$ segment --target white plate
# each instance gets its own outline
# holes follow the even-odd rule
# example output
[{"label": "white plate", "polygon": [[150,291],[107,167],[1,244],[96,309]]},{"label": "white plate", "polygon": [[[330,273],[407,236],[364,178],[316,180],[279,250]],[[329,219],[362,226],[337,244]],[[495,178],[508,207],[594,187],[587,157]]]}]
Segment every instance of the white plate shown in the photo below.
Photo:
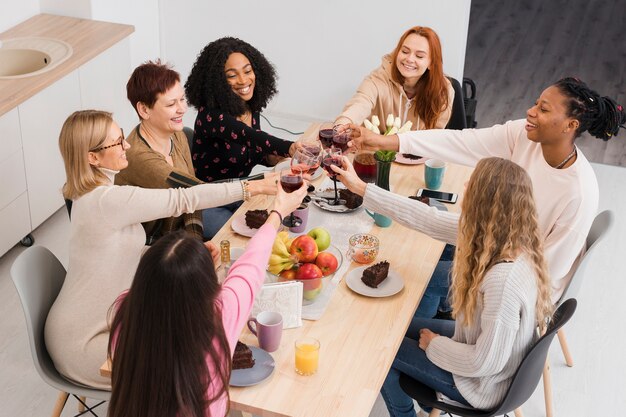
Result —
[{"label": "white plate", "polygon": [[239,215],[234,217],[231,223],[231,227],[233,231],[240,235],[248,237],[254,236],[259,229],[253,229],[247,226],[245,219],[245,215]]},{"label": "white plate", "polygon": [[[274,168],[274,172],[279,172],[282,170],[290,169],[291,158],[281,162],[277,164]],[[323,168],[320,166],[311,176],[311,180],[315,180],[321,176],[323,172]]]},{"label": "white plate", "polygon": [[[321,209],[326,211],[338,213],[343,213],[352,212],[361,208],[362,205],[355,208],[349,208],[344,205],[334,206],[315,200],[313,200],[312,203]],[[334,198],[334,188],[332,179],[326,178],[315,191],[315,195],[326,198]],[[346,189],[345,185],[338,181],[337,184],[337,190]]]},{"label": "white plate", "polygon": [[269,353],[257,347],[250,346],[255,363],[252,368],[232,370],[229,383],[231,386],[244,387],[255,385],[268,378],[273,372],[275,368],[275,361]]},{"label": "white plate", "polygon": [[424,163],[428,158],[424,157],[422,157],[418,159],[412,159],[404,157],[403,154],[398,152],[397,154],[396,152],[396,157],[394,162],[397,162],[401,164],[410,165],[415,165]]},{"label": "white plate", "polygon": [[370,266],[364,266],[355,269],[349,272],[345,279],[346,285],[353,291],[359,294],[370,297],[386,297],[391,296],[399,292],[403,289],[404,285],[403,279],[394,271],[390,267],[388,277],[376,288],[372,288],[364,284],[361,280],[364,270]]}]

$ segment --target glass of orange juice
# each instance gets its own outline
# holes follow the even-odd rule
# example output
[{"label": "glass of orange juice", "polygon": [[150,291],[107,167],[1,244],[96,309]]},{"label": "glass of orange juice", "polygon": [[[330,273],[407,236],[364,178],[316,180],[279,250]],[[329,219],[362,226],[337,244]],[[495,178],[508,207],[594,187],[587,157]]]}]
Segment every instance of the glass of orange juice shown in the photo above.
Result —
[{"label": "glass of orange juice", "polygon": [[296,340],[295,345],[295,371],[300,375],[306,376],[315,374],[318,368],[320,344],[318,339],[307,337]]}]

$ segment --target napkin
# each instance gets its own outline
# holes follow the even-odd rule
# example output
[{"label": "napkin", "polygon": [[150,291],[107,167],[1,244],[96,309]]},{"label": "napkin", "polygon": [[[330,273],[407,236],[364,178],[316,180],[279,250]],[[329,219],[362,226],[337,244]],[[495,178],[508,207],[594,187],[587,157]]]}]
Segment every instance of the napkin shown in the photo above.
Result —
[{"label": "napkin", "polygon": [[264,283],[260,292],[255,299],[251,313],[251,317],[256,317],[261,311],[272,311],[280,313],[283,318],[283,328],[293,328],[302,326],[301,316],[302,312],[303,286],[302,282],[292,281],[288,282]]}]

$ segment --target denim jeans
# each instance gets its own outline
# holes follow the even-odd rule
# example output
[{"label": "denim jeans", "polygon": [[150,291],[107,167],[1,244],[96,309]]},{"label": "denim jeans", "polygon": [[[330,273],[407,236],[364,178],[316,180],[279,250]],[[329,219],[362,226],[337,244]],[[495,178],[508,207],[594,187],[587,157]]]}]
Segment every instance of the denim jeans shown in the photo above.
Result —
[{"label": "denim jeans", "polygon": [[204,234],[204,238],[207,240],[212,239],[213,237],[230,218],[243,202],[239,201],[222,206],[206,209],[202,211]]},{"label": "denim jeans", "polygon": [[[419,346],[419,329],[426,328],[441,335],[451,337],[454,332],[454,321],[430,319],[414,319],[411,324],[395,358],[381,389],[381,393],[391,417],[415,417],[416,414],[412,398],[403,391],[399,384],[399,378],[401,373],[405,374],[454,400],[464,404],[469,405],[460,393],[456,387],[451,373],[436,366],[428,359],[425,352]],[[425,411],[430,411],[427,407],[423,407]]]},{"label": "denim jeans", "polygon": [[450,273],[451,273],[455,247],[452,245],[446,244],[438,263],[433,273],[416,311],[413,318],[432,318],[436,315],[438,310],[443,311],[450,311],[451,309],[447,300],[450,284]]}]

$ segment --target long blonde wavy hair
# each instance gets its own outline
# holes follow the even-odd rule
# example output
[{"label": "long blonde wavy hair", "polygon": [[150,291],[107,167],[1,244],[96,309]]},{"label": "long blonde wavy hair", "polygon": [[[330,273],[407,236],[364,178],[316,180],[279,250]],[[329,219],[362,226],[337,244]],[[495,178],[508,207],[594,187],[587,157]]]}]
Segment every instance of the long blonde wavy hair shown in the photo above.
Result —
[{"label": "long blonde wavy hair", "polygon": [[480,160],[469,180],[462,205],[451,286],[452,306],[455,318],[461,316],[465,326],[472,323],[477,304],[480,286],[488,270],[498,262],[515,259],[521,256],[527,256],[534,268],[537,285],[536,317],[539,324],[552,314],[553,306],[550,298],[551,292],[550,280],[543,255],[543,240],[539,231],[537,215],[531,181],[524,169],[509,160],[494,157]]}]

